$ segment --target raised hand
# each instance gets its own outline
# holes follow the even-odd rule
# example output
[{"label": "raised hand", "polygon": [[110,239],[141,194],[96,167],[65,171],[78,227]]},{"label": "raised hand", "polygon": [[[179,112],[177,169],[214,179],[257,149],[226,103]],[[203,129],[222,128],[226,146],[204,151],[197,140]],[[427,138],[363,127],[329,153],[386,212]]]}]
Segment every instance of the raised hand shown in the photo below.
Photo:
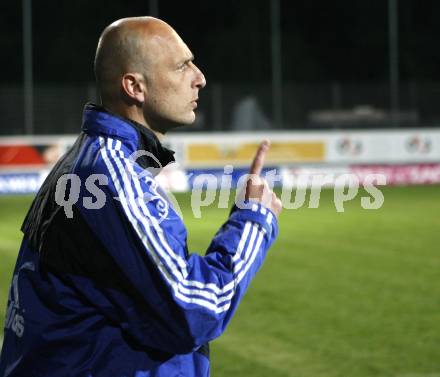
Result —
[{"label": "raised hand", "polygon": [[260,176],[264,165],[265,158],[270,146],[269,140],[264,140],[260,145],[252,162],[249,173],[249,179],[246,184],[245,195],[246,200],[254,201],[260,203],[269,209],[278,217],[282,209],[282,202],[270,188],[266,180]]}]

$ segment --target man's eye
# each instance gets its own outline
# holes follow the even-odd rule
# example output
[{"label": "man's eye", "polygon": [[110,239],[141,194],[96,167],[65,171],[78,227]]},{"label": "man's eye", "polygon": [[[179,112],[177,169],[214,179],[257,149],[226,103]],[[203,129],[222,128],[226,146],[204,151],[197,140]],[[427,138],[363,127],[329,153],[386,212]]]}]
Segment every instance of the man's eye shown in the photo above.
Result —
[{"label": "man's eye", "polygon": [[178,70],[182,71],[186,70],[187,67],[188,69],[189,64],[190,63],[186,62],[184,63],[178,67]]}]

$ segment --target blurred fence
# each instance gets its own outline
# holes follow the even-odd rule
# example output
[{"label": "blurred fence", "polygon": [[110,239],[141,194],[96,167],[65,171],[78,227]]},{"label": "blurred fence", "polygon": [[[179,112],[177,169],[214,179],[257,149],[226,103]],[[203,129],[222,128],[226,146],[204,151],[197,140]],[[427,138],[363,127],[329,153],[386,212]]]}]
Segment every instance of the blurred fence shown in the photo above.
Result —
[{"label": "blurred fence", "polygon": [[[400,110],[392,115],[389,111],[389,89],[387,83],[334,83],[308,84],[286,83],[283,88],[283,117],[281,126],[274,127],[272,120],[272,106],[271,85],[255,85],[211,84],[200,93],[200,100],[196,125],[181,129],[185,131],[248,131],[280,128],[284,130],[307,129],[339,129],[409,127],[440,127],[440,83],[418,82],[401,83],[399,96]],[[84,85],[36,85],[34,89],[34,134],[76,134],[80,126],[83,106],[88,101],[97,102],[97,93],[94,84]],[[24,121],[23,90],[18,86],[1,86],[0,91],[0,135],[17,135],[25,133]]]}]

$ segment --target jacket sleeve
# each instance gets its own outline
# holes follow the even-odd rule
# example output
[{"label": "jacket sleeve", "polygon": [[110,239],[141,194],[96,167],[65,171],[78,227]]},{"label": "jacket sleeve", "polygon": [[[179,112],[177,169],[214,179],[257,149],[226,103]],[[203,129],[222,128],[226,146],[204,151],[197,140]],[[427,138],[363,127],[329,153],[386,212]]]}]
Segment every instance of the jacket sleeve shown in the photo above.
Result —
[{"label": "jacket sleeve", "polygon": [[[99,156],[97,164],[101,163],[101,171],[108,176],[108,184],[105,188],[106,202],[101,209],[87,209],[81,206],[81,214],[97,236],[130,284],[134,296],[140,296],[150,310],[131,300],[131,292],[110,292],[112,304],[118,307],[118,322],[123,329],[143,345],[175,353],[186,353],[219,336],[225,329],[253,277],[261,265],[269,248],[277,234],[277,220],[271,211],[256,203],[245,209],[234,208],[229,217],[214,237],[204,256],[187,252],[186,230],[181,219],[167,198],[161,195],[155,179],[127,157],[128,153],[121,145],[120,141],[100,138]],[[104,312],[108,309],[102,306]]]}]

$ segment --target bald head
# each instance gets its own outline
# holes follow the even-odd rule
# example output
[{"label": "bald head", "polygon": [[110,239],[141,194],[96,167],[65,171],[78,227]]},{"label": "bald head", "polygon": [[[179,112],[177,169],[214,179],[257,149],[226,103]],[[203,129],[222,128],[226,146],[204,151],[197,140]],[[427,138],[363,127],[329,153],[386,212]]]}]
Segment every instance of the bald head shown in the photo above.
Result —
[{"label": "bald head", "polygon": [[165,22],[152,17],[137,17],[118,20],[107,27],[102,34],[98,44],[95,60],[95,71],[98,87],[103,105],[111,111],[122,116],[136,121],[160,133],[177,126],[194,123],[199,90],[205,86],[206,82],[203,74],[193,62],[194,57],[191,51],[176,32]]},{"label": "bald head", "polygon": [[177,36],[177,33],[168,24],[161,20],[151,17],[133,17],[118,20],[107,27],[103,32],[99,41],[96,53],[94,67],[97,83],[103,102],[114,102],[114,97],[118,95],[119,82],[122,76],[128,72],[137,72],[148,77],[148,71],[150,66],[154,63],[155,49],[158,39],[164,39]]}]

